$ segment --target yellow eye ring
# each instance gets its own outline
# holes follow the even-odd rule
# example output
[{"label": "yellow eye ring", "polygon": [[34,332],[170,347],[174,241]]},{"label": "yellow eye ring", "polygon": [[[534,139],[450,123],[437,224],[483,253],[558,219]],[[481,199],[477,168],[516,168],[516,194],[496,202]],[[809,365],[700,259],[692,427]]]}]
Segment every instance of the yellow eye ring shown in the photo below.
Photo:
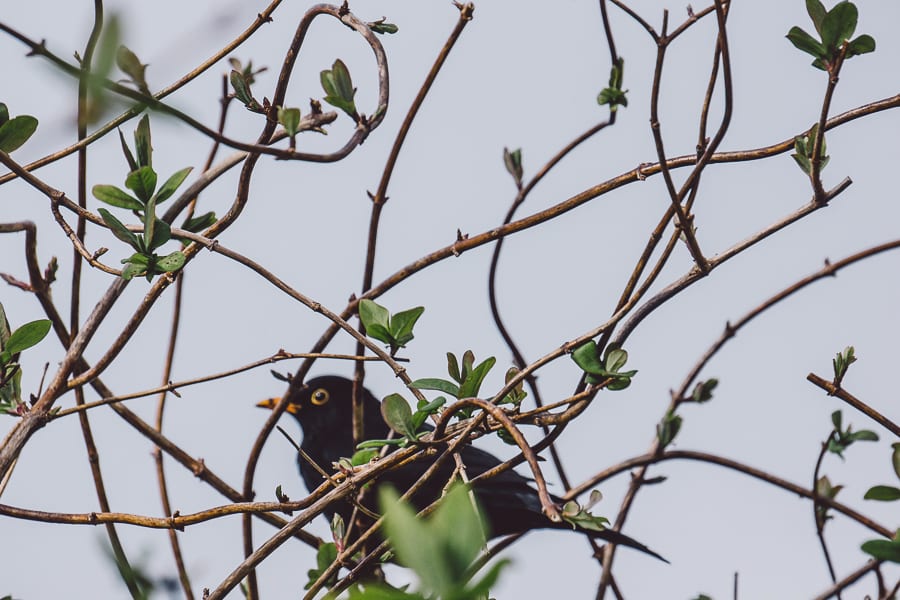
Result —
[{"label": "yellow eye ring", "polygon": [[324,388],[317,388],[310,396],[310,401],[313,405],[317,406],[321,406],[327,403],[330,399],[330,393]]}]

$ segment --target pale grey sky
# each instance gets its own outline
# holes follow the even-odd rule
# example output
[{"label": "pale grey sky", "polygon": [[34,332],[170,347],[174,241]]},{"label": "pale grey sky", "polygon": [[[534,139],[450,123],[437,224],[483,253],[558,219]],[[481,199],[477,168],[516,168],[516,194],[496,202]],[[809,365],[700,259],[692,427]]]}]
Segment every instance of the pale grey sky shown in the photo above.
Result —
[{"label": "pale grey sky", "polygon": [[[481,2],[432,90],[401,154],[383,217],[375,281],[466,233],[477,234],[499,224],[516,191],[502,163],[502,147],[523,148],[526,178],[564,145],[607,114],[594,100],[608,78],[609,60],[596,2]],[[721,379],[713,403],[683,408],[684,425],[674,447],[717,452],[807,486],[833,410],[842,408],[845,422],[877,431],[883,440],[851,447],[844,462],[829,456],[822,471],[846,488],[838,499],[895,528],[897,508],[861,500],[869,485],[894,482],[889,455],[890,434],[806,382],[807,372],[829,378],[833,354],[852,343],[860,359],[844,383],[895,421],[900,415],[891,385],[899,332],[896,256],[888,254],[849,269],[796,295],[738,333],[700,376]],[[721,267],[647,318],[625,344],[638,375],[628,391],[601,394],[558,442],[574,482],[647,449],[670,394],[726,325],[787,285],[838,258],[897,237],[900,212],[892,180],[900,118],[895,110],[864,118],[829,134],[826,188],[848,175],[855,183],[829,206]],[[626,550],[617,555],[617,581],[627,598],[730,598],[733,573],[740,572],[740,598],[809,597],[829,586],[809,502],[714,466],[669,462],[650,471],[669,480],[641,491],[625,531],[672,559],[671,567]],[[387,16],[401,31],[383,40],[390,61],[392,105],[382,126],[346,160],[331,166],[261,160],[245,214],[219,239],[326,305],[338,310],[360,286],[370,203],[365,192],[375,188],[395,130],[458,14],[449,2],[388,2],[351,5],[365,21]],[[508,326],[531,361],[604,322],[649,234],[669,200],[657,175],[590,202],[560,218],[507,239],[499,270],[500,300]],[[237,367],[279,350],[306,351],[328,323],[222,256],[205,253],[190,266],[175,380]],[[721,150],[743,150],[778,143],[808,128],[818,116],[827,77],[783,37],[793,24],[811,30],[802,0],[732,3],[729,36],[735,82],[734,116]],[[427,306],[408,351],[413,378],[443,375],[446,351],[499,359],[483,389],[497,390],[510,357],[490,319],[485,283],[491,248],[482,247],[424,270],[380,299],[390,309]],[[625,57],[629,104],[615,125],[578,149],[535,189],[518,214],[528,215],[656,158],[649,126],[649,98],[655,46],[645,32],[616,8],[609,7],[619,53]],[[102,529],[39,524],[0,517],[6,551],[0,565],[0,593],[27,600],[68,597],[121,598],[128,594],[102,556]],[[166,86],[245,29],[264,3],[108,2],[106,11],[121,13],[127,45],[146,63],[151,90]],[[245,457],[266,415],[253,406],[258,399],[282,393],[284,387],[263,369],[189,389],[169,401],[166,434],[237,488]],[[808,202],[809,182],[786,153],[764,161],[713,166],[706,170],[695,210],[698,240],[713,255]],[[52,422],[29,442],[1,502],[51,511],[89,512],[97,505],[77,422],[71,417]],[[75,85],[10,38],[0,35],[0,102],[40,119],[38,133],[13,157],[26,163],[74,141]],[[581,535],[537,530],[506,553],[514,560],[494,592],[496,598],[593,597],[599,569]],[[715,24],[707,18],[669,48],[659,111],[669,155],[694,152],[698,114],[712,58]],[[160,514],[150,446],[109,410],[97,410],[92,420],[114,511]],[[845,64],[831,113],[897,94],[899,5],[861,0],[858,33],[872,34],[879,49]],[[322,97],[317,74],[340,56],[350,68],[363,112],[374,107],[374,67],[369,49],[346,28],[327,22],[312,29],[292,80],[290,98],[304,109],[310,96]],[[37,1],[7,5],[0,19],[66,58],[82,49],[93,17],[90,2]],[[157,386],[172,302],[166,296],[103,378],[118,394]],[[181,537],[196,592],[214,586],[242,560],[238,517],[192,527]],[[61,275],[71,267],[71,246],[50,219],[45,198],[19,181],[0,187],[0,221],[37,221],[40,259],[59,256]],[[272,24],[232,55],[270,68],[254,89],[268,95],[296,23],[309,3],[282,4]],[[184,125],[153,115],[154,164],[162,176],[205,160],[209,143]],[[315,558],[308,546],[289,542],[259,569],[263,598],[296,597]],[[264,452],[256,479],[257,498],[272,499],[279,483],[293,499],[304,494],[289,445],[274,435]],[[165,532],[121,526],[128,554],[156,575],[174,573]],[[222,62],[169,101],[212,127],[217,119]],[[871,533],[838,515],[825,530],[839,577],[865,563],[859,545]],[[169,460],[172,503],[182,514],[224,503],[224,499]],[[115,135],[106,137],[90,155],[89,183],[122,184],[126,169]],[[143,279],[132,283],[85,356],[96,360],[148,287]],[[566,357],[540,371],[544,398],[559,399],[570,393],[580,372]],[[14,325],[41,317],[38,303],[12,287],[0,287],[0,300]],[[49,339],[28,354],[23,389],[37,390],[41,365],[63,357],[57,341]],[[637,0],[629,4],[657,28],[666,6],[675,25],[685,17],[684,3]],[[21,235],[0,236],[0,270],[24,277]],[[202,209],[224,212],[234,196],[236,171],[203,193]],[[75,195],[75,161],[67,159],[37,172],[48,183]],[[260,119],[235,105],[226,131],[234,138],[255,140]],[[628,481],[625,474],[601,486],[605,498],[596,511],[613,519]],[[366,385],[380,397],[400,389],[389,369],[370,365]],[[658,282],[660,289],[690,269],[690,257],[682,245]],[[109,275],[86,273],[84,311],[109,286]],[[337,148],[350,128],[345,118],[324,139],[301,138],[318,150]],[[109,236],[91,229],[88,247],[109,246],[111,263],[128,253]],[[67,313],[69,280],[61,276],[53,295]],[[156,402],[144,398],[128,405],[149,420]],[[351,373],[350,365],[320,363],[314,373]],[[352,351],[350,338],[338,338],[330,350]],[[270,526],[256,525],[257,544],[273,533]],[[849,594],[857,598],[873,589],[871,580]],[[322,518],[310,530],[327,535]],[[479,444],[501,453],[509,451],[489,442]]]}]

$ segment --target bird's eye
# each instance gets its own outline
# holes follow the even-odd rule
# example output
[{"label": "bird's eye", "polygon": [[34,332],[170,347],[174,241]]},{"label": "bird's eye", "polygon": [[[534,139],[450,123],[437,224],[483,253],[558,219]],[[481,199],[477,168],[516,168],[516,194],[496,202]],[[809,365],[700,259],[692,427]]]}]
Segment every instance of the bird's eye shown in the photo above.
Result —
[{"label": "bird's eye", "polygon": [[329,391],[323,388],[319,388],[312,393],[310,397],[311,403],[316,406],[321,406],[327,403],[330,399]]}]

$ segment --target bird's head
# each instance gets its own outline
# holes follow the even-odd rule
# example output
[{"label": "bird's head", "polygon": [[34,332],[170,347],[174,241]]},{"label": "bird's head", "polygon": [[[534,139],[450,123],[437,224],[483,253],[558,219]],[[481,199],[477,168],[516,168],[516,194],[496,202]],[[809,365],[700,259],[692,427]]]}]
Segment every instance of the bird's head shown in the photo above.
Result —
[{"label": "bird's head", "polygon": [[[314,432],[320,434],[341,430],[350,431],[352,420],[352,380],[338,376],[321,376],[307,381],[304,386],[293,395],[285,410],[297,418],[306,436]],[[380,420],[379,403],[365,388],[363,391],[367,423],[370,412]],[[281,398],[271,398],[258,403],[257,407],[273,409]]]}]

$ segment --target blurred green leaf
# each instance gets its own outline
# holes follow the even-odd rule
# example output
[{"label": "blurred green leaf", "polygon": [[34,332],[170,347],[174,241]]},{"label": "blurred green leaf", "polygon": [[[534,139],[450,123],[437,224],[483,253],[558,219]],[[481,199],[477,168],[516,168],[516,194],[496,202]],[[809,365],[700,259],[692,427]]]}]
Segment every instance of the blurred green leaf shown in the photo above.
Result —
[{"label": "blurred green leaf", "polygon": [[503,155],[504,164],[508,173],[512,176],[517,187],[521,187],[523,175],[522,156],[521,148],[511,151],[504,146]]},{"label": "blurred green leaf", "polygon": [[124,45],[120,45],[117,51],[116,58],[116,62],[119,69],[127,75],[140,91],[149,94],[149,90],[146,82],[145,75],[146,64],[142,64],[136,55]]},{"label": "blurred green leaf", "polygon": [[892,486],[880,485],[872,486],[865,494],[863,498],[868,500],[889,501],[894,501],[900,499],[900,489]]},{"label": "blurred green leaf", "polygon": [[871,540],[862,544],[861,549],[868,554],[879,560],[896,563],[900,563],[900,530],[892,540]]},{"label": "blurred green leaf", "polygon": [[11,153],[23,145],[32,135],[35,131],[38,125],[38,120],[34,117],[27,115],[21,115],[5,121],[0,127],[0,151]]},{"label": "blurred green leaf", "polygon": [[657,426],[657,437],[659,442],[660,448],[664,449],[673,442],[680,430],[683,421],[681,416],[669,411],[663,419],[662,423]]},{"label": "blurred green leaf", "polygon": [[152,167],[152,150],[151,135],[149,121],[149,116],[145,114],[140,120],[135,130],[134,135],[138,168],[145,167]]}]

